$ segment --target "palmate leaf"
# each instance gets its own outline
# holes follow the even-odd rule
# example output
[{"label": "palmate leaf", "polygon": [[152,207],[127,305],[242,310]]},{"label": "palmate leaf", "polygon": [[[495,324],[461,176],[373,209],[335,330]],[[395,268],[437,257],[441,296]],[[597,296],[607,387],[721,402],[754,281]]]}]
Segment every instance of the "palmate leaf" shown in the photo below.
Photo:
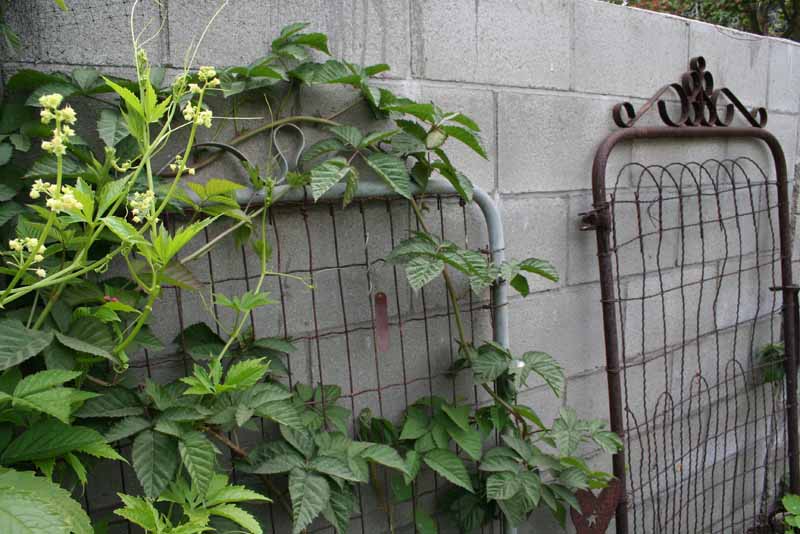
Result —
[{"label": "palmate leaf", "polygon": [[472,493],[474,492],[470,478],[463,461],[454,453],[447,449],[434,449],[426,453],[423,459],[424,463],[437,473],[452,483],[467,490]]},{"label": "palmate leaf", "polygon": [[521,482],[516,473],[506,472],[499,472],[488,477],[486,483],[486,492],[487,498],[497,500],[504,500],[509,499],[518,493],[521,488]]},{"label": "palmate leaf", "polygon": [[330,499],[330,486],[324,477],[300,468],[295,468],[290,472],[289,481],[289,491],[292,503],[293,529],[293,534],[299,534],[310,525],[315,518],[326,508]]},{"label": "palmate leaf", "polygon": [[156,498],[173,480],[180,463],[177,444],[174,438],[152,430],[145,430],[137,435],[134,441],[132,453],[133,467],[146,495],[151,498]]},{"label": "palmate leaf", "polygon": [[0,325],[0,371],[13,367],[37,355],[53,341],[53,333],[27,329],[20,320],[1,320]]},{"label": "palmate leaf", "polygon": [[[563,370],[556,360],[546,353],[537,351],[532,351],[524,354],[520,360],[516,360],[511,362],[509,371],[515,373],[515,384],[518,388],[525,384],[528,376],[532,372],[540,376],[551,389],[555,395],[559,397],[563,394],[564,384],[565,380]],[[517,364],[523,363],[521,367]]]}]

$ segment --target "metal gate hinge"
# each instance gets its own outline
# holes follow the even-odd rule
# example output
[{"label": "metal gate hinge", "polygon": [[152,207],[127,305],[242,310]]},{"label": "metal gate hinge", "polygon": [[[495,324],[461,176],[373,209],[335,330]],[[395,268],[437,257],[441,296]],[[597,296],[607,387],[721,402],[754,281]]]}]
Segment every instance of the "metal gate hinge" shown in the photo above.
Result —
[{"label": "metal gate hinge", "polygon": [[596,207],[589,211],[580,213],[581,220],[580,231],[588,231],[602,229],[608,229],[610,225],[609,226],[608,204],[606,203],[600,207]]}]

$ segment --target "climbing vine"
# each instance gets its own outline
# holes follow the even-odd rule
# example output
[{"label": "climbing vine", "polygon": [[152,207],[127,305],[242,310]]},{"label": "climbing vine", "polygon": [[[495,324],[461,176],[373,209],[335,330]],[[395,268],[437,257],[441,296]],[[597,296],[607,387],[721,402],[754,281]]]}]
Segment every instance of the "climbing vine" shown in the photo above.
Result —
[{"label": "climbing vine", "polygon": [[[426,192],[430,179],[447,180],[466,204],[472,201],[473,187],[446,150],[458,142],[485,158],[479,125],[462,113],[402,97],[375,83],[375,76],[390,69],[386,64],[363,66],[329,58],[327,37],[300,22],[283,28],[266,55],[247,65],[219,69],[189,65],[167,84],[162,70],[150,65],[142,40],[133,40],[137,77],[131,81],[80,68],[66,74],[21,70],[9,79],[0,111],[0,233],[7,248],[3,252],[0,330],[0,524],[12,515],[21,526],[15,532],[93,533],[88,517],[69,496],[92,482],[90,473],[100,458],[130,463],[142,488],[141,494],[121,494],[116,514],[153,534],[225,531],[227,522],[254,534],[264,532],[264,524],[240,504],[268,503],[285,508],[299,534],[321,515],[341,533],[347,532],[359,484],[373,484],[390,519],[393,504],[414,499],[418,473],[429,468],[452,485],[436,510],[415,506],[417,532],[436,532],[435,513],[447,514],[466,533],[501,517],[516,526],[540,506],[547,506],[563,524],[577,490],[604,487],[610,476],[593,470],[579,457],[580,445],[588,442],[614,453],[622,444],[600,421],[582,421],[566,407],[547,426],[533,407],[517,403],[517,391],[536,379],[561,396],[564,373],[552,356],[535,350],[518,355],[491,341],[474,345],[465,334],[451,273],[460,272],[477,294],[504,279],[524,297],[529,293],[529,276],[557,281],[557,271],[545,260],[530,258],[494,263],[481,253],[435,237],[425,226]],[[494,402],[480,408],[435,397],[416,399],[398,422],[348,410],[339,405],[339,387],[297,383],[290,389],[282,381],[295,348],[291,339],[257,336],[249,326],[251,313],[275,304],[264,288],[269,277],[293,277],[313,289],[308,280],[276,270],[268,229],[271,210],[289,190],[305,187],[317,201],[343,182],[345,207],[357,193],[364,172],[368,172],[409,203],[420,227],[385,258],[402,268],[415,291],[441,276],[456,314],[459,355],[452,372],[468,373]],[[203,293],[191,265],[225,239],[235,239],[259,259],[259,273],[254,287],[241,295],[212,294],[209,304],[229,310],[231,320],[190,325],[174,341],[194,365],[184,376],[166,384],[150,378],[138,384],[130,371],[131,356],[141,349],[162,350],[164,345],[151,330],[152,312],[166,286]],[[323,131],[323,138],[303,151],[297,169],[285,169],[274,153],[263,169],[241,158],[250,183],[201,176],[221,152],[194,162],[198,132],[233,119],[244,102],[263,102],[265,119],[227,141],[227,149],[285,126]],[[310,85],[351,87],[354,103],[329,116],[295,115],[288,110]],[[341,119],[349,108],[364,102],[382,128],[367,132]],[[254,487],[232,484],[223,459],[228,450],[238,472],[254,474]],[[246,435],[271,424],[274,438],[248,450]],[[186,248],[199,233],[216,232],[207,244],[189,253]],[[75,113],[73,102],[93,102],[94,113]],[[388,476],[390,493],[384,496],[382,470]],[[494,435],[499,445],[486,446]]]}]

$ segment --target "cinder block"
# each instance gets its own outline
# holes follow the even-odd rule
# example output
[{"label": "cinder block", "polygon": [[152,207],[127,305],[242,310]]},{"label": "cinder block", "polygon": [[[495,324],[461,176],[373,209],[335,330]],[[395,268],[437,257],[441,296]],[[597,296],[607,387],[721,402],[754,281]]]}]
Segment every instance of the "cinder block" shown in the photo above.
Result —
[{"label": "cinder block", "polygon": [[486,90],[463,89],[451,86],[431,85],[422,85],[422,101],[432,101],[447,112],[461,112],[469,116],[478,123],[481,129],[480,136],[489,159],[484,159],[458,140],[450,138],[443,147],[456,168],[465,174],[476,185],[486,191],[491,192],[495,187],[495,167],[497,155],[495,116],[495,96],[493,92]]},{"label": "cinder block", "polygon": [[770,48],[768,104],[769,109],[794,113],[798,111],[800,104],[796,89],[800,83],[800,47],[791,41],[770,39]]},{"label": "cinder block", "polygon": [[[499,94],[498,129],[499,188],[501,192],[510,193],[590,189],[592,182],[592,163],[597,148],[605,135],[616,130],[612,117],[612,109],[617,99],[571,95],[545,95],[515,92],[503,92]],[[630,160],[630,145],[624,142],[613,151],[606,174],[609,179],[616,177],[621,167]]]},{"label": "cinder block", "polygon": [[564,245],[566,241],[567,203],[564,198],[523,198],[507,197],[503,202],[501,208],[503,213],[507,258],[520,260],[531,257],[551,261],[563,281],[554,282],[532,275],[528,275],[531,291],[536,291],[553,289],[562,285],[567,269],[567,251]]},{"label": "cinder block", "polygon": [[727,87],[748,107],[766,105],[769,58],[769,40],[755,37],[751,34],[740,32],[703,23],[693,22],[690,25],[690,57],[701,56],[705,57],[707,64],[707,70],[713,74],[716,88]]},{"label": "cinder block", "polygon": [[511,347],[515,354],[535,350],[544,351],[555,357],[564,369],[567,377],[586,370],[599,368],[605,365],[602,318],[599,287],[595,286],[583,286],[576,288],[567,288],[556,291],[533,294],[527,298],[513,301],[510,305],[510,317]]},{"label": "cinder block", "polygon": [[[613,94],[648,98],[663,86],[679,79],[680,74],[686,70],[686,61],[688,50],[688,32],[687,21],[674,17],[668,17],[648,11],[632,9],[594,0],[578,0],[575,4],[573,71],[573,89],[584,92]],[[650,53],[641,53],[645,49],[657,54],[657,59]]]},{"label": "cinder block", "polygon": [[[494,1],[468,2],[453,0],[445,1],[416,0],[414,7],[414,74],[427,79],[478,82],[526,87],[569,88],[571,2],[546,0],[503,2]],[[443,31],[442,21],[447,21],[447,31]]]},{"label": "cinder block", "polygon": [[715,329],[714,298],[716,283],[716,267],[706,266],[655,272],[642,276],[631,277],[624,287],[624,317],[619,327],[623,333],[626,353],[630,355],[665,351],[674,345]]},{"label": "cinder block", "polygon": [[[109,2],[98,0],[87,0],[70,4],[68,11],[62,11],[55,3],[44,0],[17,1],[7,11],[9,25],[19,33],[23,46],[14,59],[18,61],[78,65],[135,65],[130,26],[130,18],[133,1]],[[165,15],[155,2],[144,1],[138,3],[133,22],[136,32],[144,31],[143,40],[157,33]],[[162,30],[146,47],[151,62],[156,65],[163,63],[166,46],[166,30]]]}]

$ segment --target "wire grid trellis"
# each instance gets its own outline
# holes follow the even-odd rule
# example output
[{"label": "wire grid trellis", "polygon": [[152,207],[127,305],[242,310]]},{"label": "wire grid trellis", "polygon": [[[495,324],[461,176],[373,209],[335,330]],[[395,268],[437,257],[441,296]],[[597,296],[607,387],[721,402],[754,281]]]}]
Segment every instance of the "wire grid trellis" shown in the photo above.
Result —
[{"label": "wire grid trellis", "polygon": [[613,299],[618,327],[627,477],[628,518],[632,533],[750,532],[765,525],[775,497],[781,493],[787,468],[784,380],[773,373],[784,364],[781,359],[760,360],[760,349],[782,339],[781,296],[769,287],[781,286],[777,183],[751,158],[660,165],[626,164],[607,191],[613,276]]},{"label": "wire grid trellis", "polygon": [[[395,197],[358,199],[342,211],[339,200],[314,205],[308,202],[277,206],[270,212],[269,237],[273,246],[273,270],[305,278],[315,289],[310,290],[297,280],[271,276],[267,289],[276,303],[251,314],[251,325],[257,337],[272,336],[291,338],[299,349],[287,358],[285,384],[338,385],[343,390],[338,405],[352,411],[355,419],[363,408],[396,422],[405,407],[422,397],[434,395],[479,405],[487,402],[466,374],[454,376],[447,371],[458,356],[457,332],[443,282],[436,281],[415,293],[408,287],[403,270],[382,260],[391,248],[419,228],[406,201]],[[412,523],[416,505],[431,511],[445,484],[437,477],[428,474],[416,483],[414,501],[393,506],[390,515],[370,486],[359,486],[356,508],[348,533],[387,532]],[[192,268],[205,285],[207,291],[234,295],[250,289],[259,272],[256,254],[226,240]],[[485,225],[478,209],[463,204],[456,196],[441,194],[425,198],[427,226],[440,237],[489,253]],[[154,313],[153,329],[163,341],[171,340],[186,327],[204,318],[203,304],[195,293],[168,287]],[[89,484],[83,502],[93,516],[109,518],[117,502],[115,492],[138,492],[138,484],[132,471],[126,464],[107,462],[107,468]],[[455,277],[467,335],[477,341],[492,339],[493,306],[489,293],[477,296],[470,291],[467,280]],[[163,383],[191,371],[192,360],[176,346],[160,355],[144,351],[132,363],[132,372]],[[390,350],[381,354],[374,339],[375,296],[381,291],[388,299]],[[291,532],[291,522],[279,505],[244,506],[266,522],[265,532],[282,533]],[[245,449],[276,436],[275,428],[268,424],[237,436]],[[259,480],[242,474],[229,465],[232,480],[260,487]],[[136,532],[130,525],[112,519],[112,532]],[[222,309],[209,310],[223,326],[229,319]],[[334,532],[320,520],[308,532]],[[387,473],[381,472],[383,500],[389,493]],[[487,533],[500,532],[498,524],[482,529]],[[213,229],[196,246],[201,246],[215,235]]]}]

